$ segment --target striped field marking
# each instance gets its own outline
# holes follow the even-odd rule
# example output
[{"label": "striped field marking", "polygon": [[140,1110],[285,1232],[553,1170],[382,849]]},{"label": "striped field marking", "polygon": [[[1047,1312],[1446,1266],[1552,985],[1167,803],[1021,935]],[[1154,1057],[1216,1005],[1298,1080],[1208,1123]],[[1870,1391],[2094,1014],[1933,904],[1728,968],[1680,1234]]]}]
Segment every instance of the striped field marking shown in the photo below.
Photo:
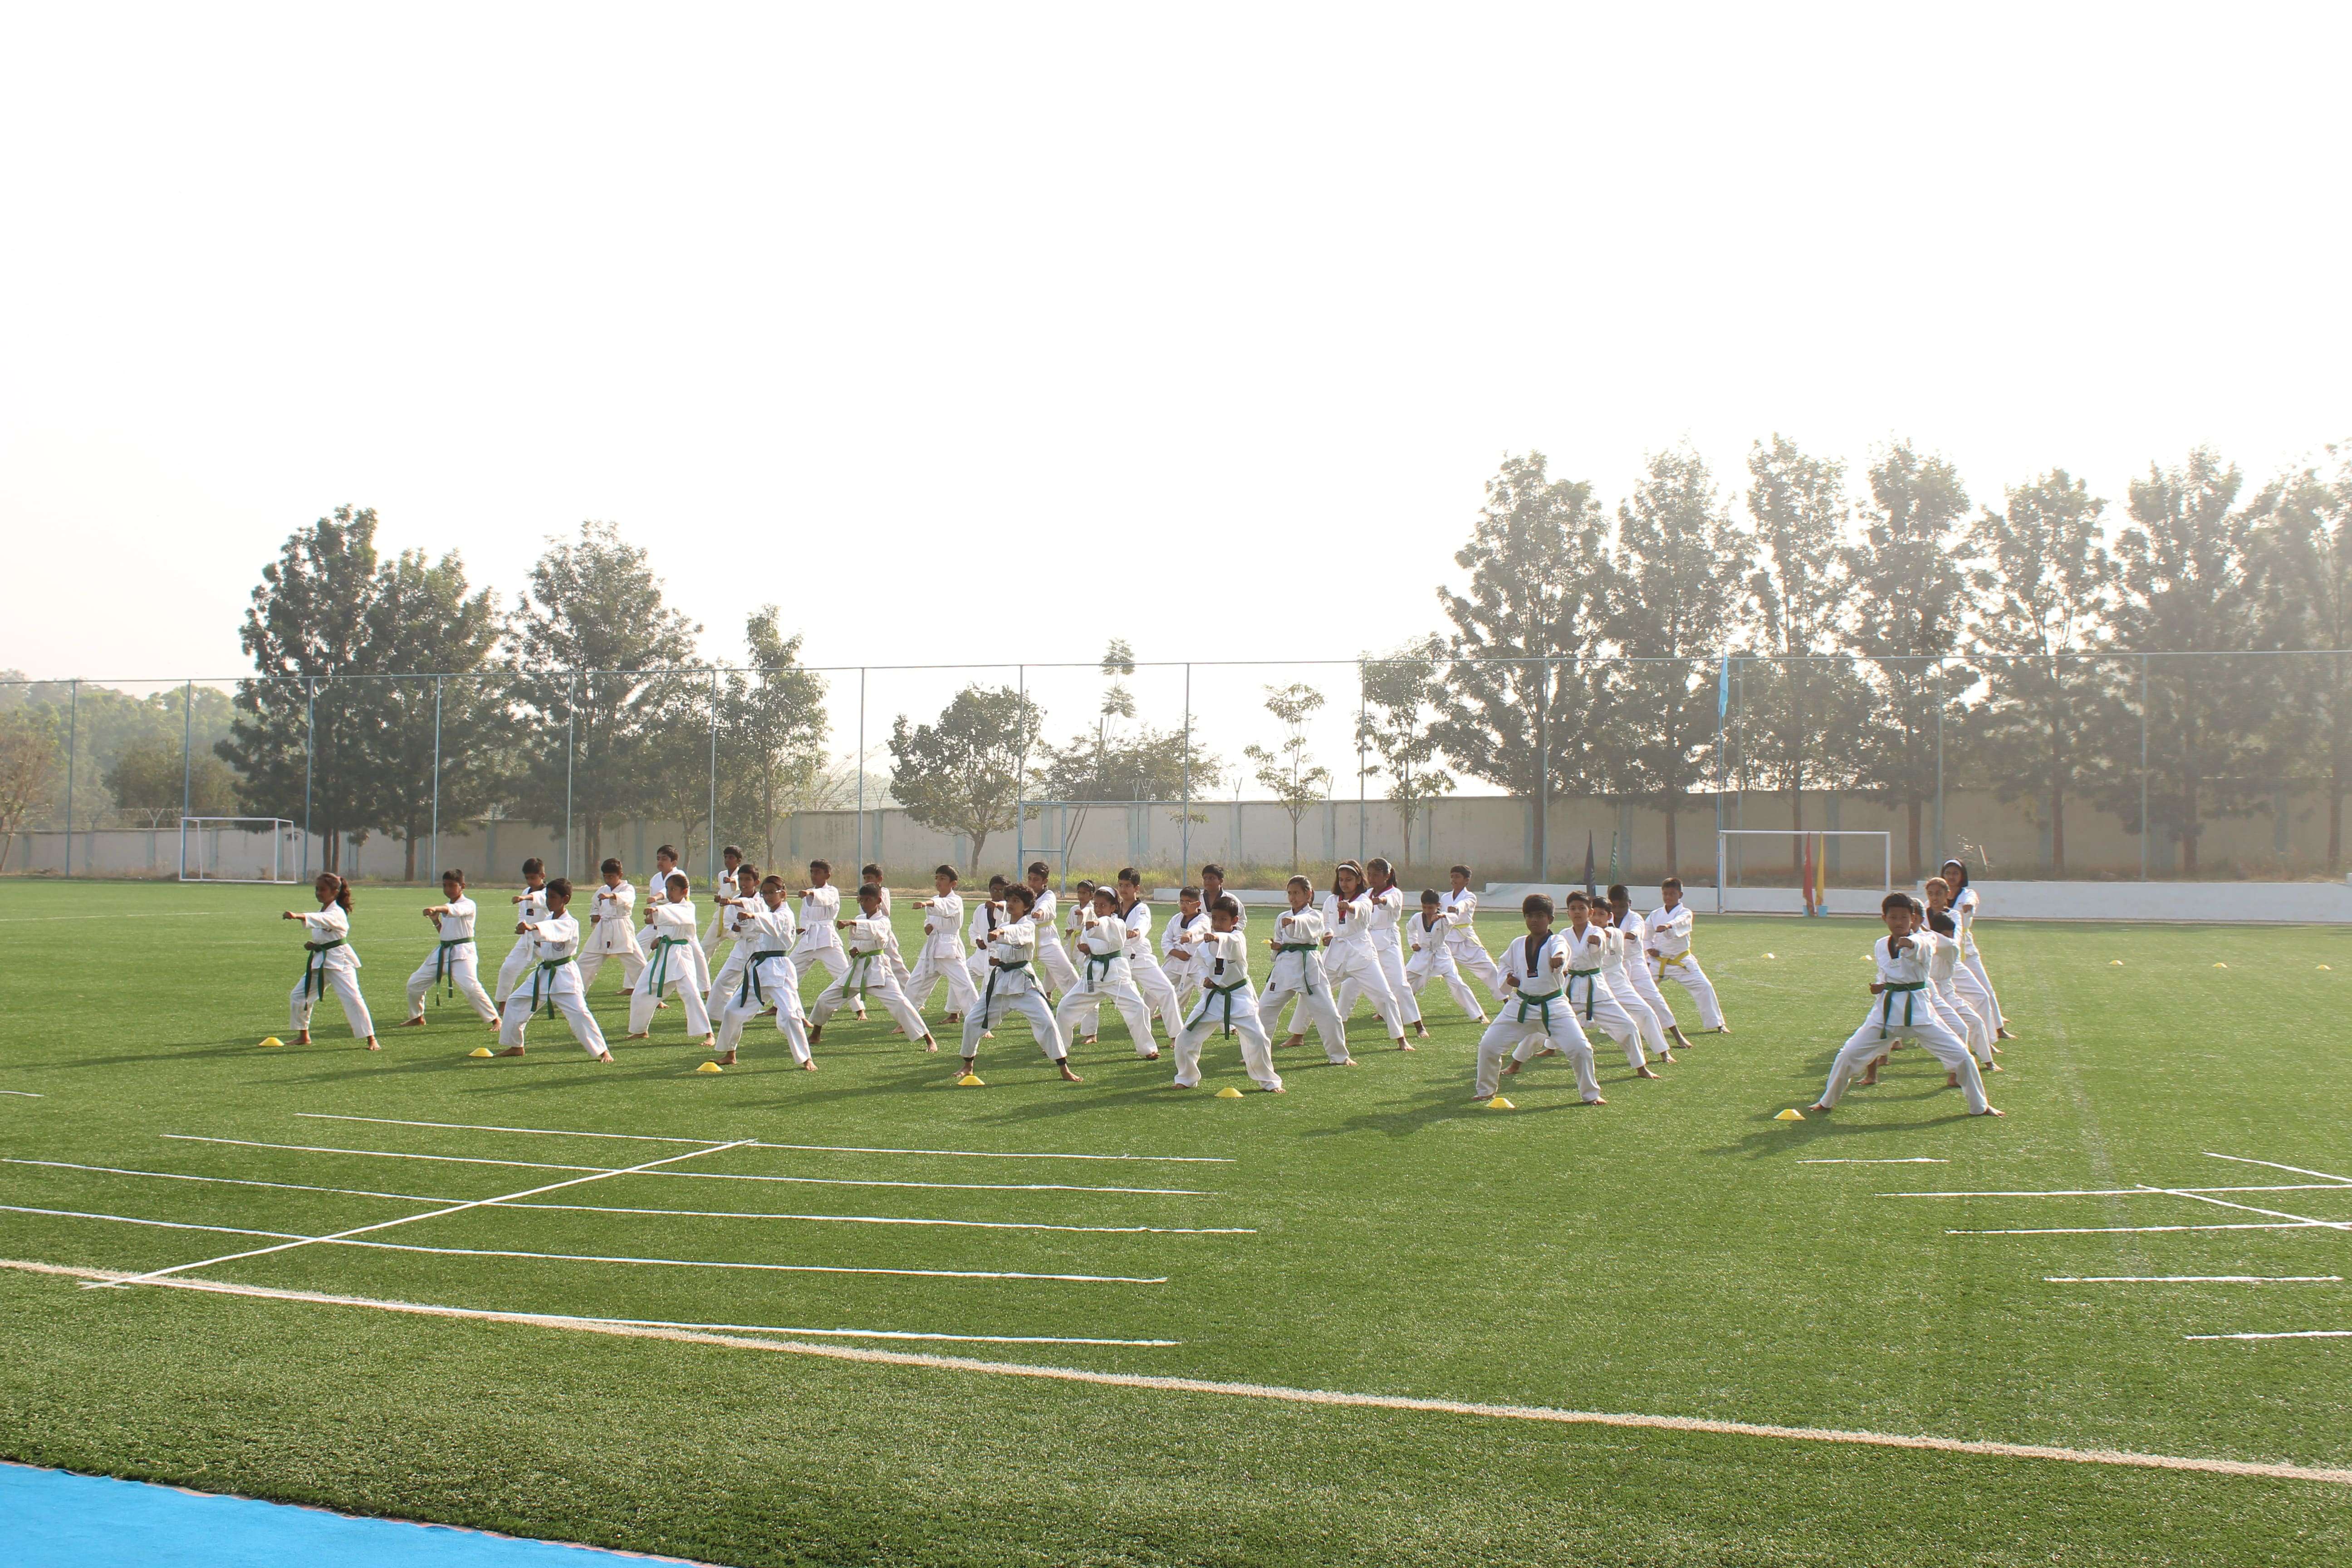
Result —
[{"label": "striped field marking", "polygon": [[2326,1228],[2313,1222],[2299,1222],[2189,1225],[2159,1225],[2131,1226],[2088,1226],[1991,1229],[1948,1229],[1943,1233],[1948,1236],[2021,1236],[2144,1234]]},{"label": "striped field marking", "polygon": [[424,1246],[167,1221],[110,1214],[0,1204],[0,1212],[84,1219],[164,1228],[194,1230],[405,1253],[606,1264],[850,1275],[1152,1285],[1168,1284],[1168,1277],[1122,1277],[1077,1274],[792,1264],[623,1256],[579,1255],[520,1250]]},{"label": "striped field marking", "polygon": [[106,1167],[62,1162],[6,1158],[0,1163],[93,1173],[213,1184],[228,1184],[432,1204],[446,1204],[464,1201],[448,1196],[389,1193],[370,1190],[146,1171],[125,1168]]},{"label": "striped field marking", "polygon": [[[854,1363],[1311,1405],[1383,1409],[1558,1425],[1580,1425],[1883,1447],[2352,1486],[2352,1468],[2195,1458],[1637,1414],[1588,1412],[1546,1407],[1370,1394],[986,1361],[927,1353],[749,1337],[762,1332],[496,1311],[244,1286],[222,1281],[176,1279],[156,1282],[166,1288],[286,1301],[352,1307],[428,1317],[517,1323],[561,1330],[753,1350]],[[130,1275],[30,1261],[0,1259],[0,1268],[100,1283],[129,1282]]]},{"label": "striped field marking", "polygon": [[2336,1183],[2272,1185],[2162,1188],[2141,1185],[2129,1188],[2105,1189],[1990,1191],[1923,1191],[1885,1193],[1878,1196],[1895,1198],[2065,1197],[2110,1196],[2187,1195],[2219,1193],[2252,1193],[2347,1190]]},{"label": "striped field marking", "polygon": [[2343,1276],[2263,1277],[2244,1275],[2177,1275],[2155,1277],[2043,1277],[2044,1282],[2074,1284],[2083,1283],[2220,1283],[2243,1284],[2283,1283],[2342,1283]]},{"label": "striped field marking", "polygon": [[211,1136],[164,1133],[160,1136],[169,1140],[263,1149],[267,1150],[412,1160],[434,1163],[449,1163],[616,1174],[644,1168],[621,1168],[473,1157],[349,1149],[337,1147],[295,1145]]},{"label": "striped field marking", "polygon": [[2352,1337],[2352,1330],[2315,1330],[2307,1331],[2183,1335],[2185,1341],[2257,1341],[2299,1339],[2326,1339]]},{"label": "striped field marking", "polygon": [[1092,1226],[1025,1222],[1005,1222],[942,1218],[785,1213],[761,1211],[708,1211],[609,1205],[541,1204],[503,1198],[482,1200],[482,1205],[507,1208],[674,1217],[709,1217],[747,1220],[771,1220],[1127,1235],[1255,1235],[1255,1228],[1133,1226]]},{"label": "striped field marking", "polygon": [[2336,1184],[2352,1186],[2352,1178],[2272,1162],[2207,1152],[2205,1156],[2231,1162],[2262,1165],[2294,1173],[2322,1177]]},{"label": "striped field marking", "polygon": [[1796,1163],[1813,1164],[1886,1164],[1907,1163],[1947,1163],[1948,1160],[1927,1157],[1903,1157],[1873,1159],[1854,1158],[1811,1158],[1801,1159]]},{"label": "striped field marking", "polygon": [[[1225,1157],[1143,1155],[1032,1152],[1023,1152],[814,1145],[743,1141],[752,1146],[768,1149],[912,1156],[1013,1159],[1052,1159],[1160,1163],[1237,1163]],[[583,1137],[673,1142],[707,1142],[711,1141],[661,1136],[373,1118],[319,1113],[295,1113],[303,1117],[439,1129],[495,1131],[531,1135]]]},{"label": "striped field marking", "polygon": [[26,1098],[44,1098],[47,1096],[30,1091],[22,1091],[7,1089],[0,1089],[0,1095]]}]

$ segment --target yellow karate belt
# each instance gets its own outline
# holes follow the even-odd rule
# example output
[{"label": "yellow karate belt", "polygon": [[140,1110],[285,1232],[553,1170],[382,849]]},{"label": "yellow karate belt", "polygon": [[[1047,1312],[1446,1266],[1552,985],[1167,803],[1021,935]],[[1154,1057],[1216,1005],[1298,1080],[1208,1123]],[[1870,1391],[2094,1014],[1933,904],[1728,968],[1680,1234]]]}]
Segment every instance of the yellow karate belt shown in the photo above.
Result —
[{"label": "yellow karate belt", "polygon": [[325,986],[326,961],[322,955],[330,950],[346,945],[344,939],[336,939],[322,942],[306,942],[303,945],[306,954],[301,994],[306,996],[315,995],[323,1001]]}]

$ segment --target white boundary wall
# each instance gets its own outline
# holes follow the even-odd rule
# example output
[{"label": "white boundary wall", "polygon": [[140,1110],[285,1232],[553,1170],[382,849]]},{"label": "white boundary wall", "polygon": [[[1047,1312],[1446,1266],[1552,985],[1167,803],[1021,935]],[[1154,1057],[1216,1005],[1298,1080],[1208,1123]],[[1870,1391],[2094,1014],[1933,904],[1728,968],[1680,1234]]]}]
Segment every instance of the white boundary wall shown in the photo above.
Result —
[{"label": "white boundary wall", "polygon": [[[2352,924],[2352,877],[2342,882],[1975,881],[1985,918],[2012,920],[2161,921],[2202,924],[2220,923]],[[1796,888],[1737,887],[1724,889],[1721,912],[1799,914]],[[1579,884],[1492,883],[1480,893],[1483,910],[1509,910],[1528,892],[1545,892],[1559,901]],[[1825,897],[1833,915],[1875,916],[1884,894],[1871,889],[1831,889]],[[1701,916],[1717,911],[1716,889],[1694,886],[1685,889],[1685,900]],[[1654,907],[1655,887],[1633,888],[1640,907]]]}]

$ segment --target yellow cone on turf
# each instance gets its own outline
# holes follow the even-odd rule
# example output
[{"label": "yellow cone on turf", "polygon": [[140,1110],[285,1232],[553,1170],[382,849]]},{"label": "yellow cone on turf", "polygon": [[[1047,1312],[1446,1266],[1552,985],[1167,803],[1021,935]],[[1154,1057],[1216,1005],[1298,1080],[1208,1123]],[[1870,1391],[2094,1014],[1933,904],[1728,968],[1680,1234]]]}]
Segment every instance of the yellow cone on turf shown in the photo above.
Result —
[{"label": "yellow cone on turf", "polygon": [[1773,952],[1768,952],[1762,954],[1764,959],[1770,960],[1775,959],[1776,956]]},{"label": "yellow cone on turf", "polygon": [[983,1081],[972,1073],[968,1072],[960,1076],[955,1081],[955,1087],[984,1087]]},{"label": "yellow cone on turf", "polygon": [[2110,966],[2115,966],[2118,967],[2125,966],[2124,961],[2119,959],[2110,960]]},{"label": "yellow cone on turf", "polygon": [[1216,1093],[1216,1098],[1242,1098],[1242,1093],[1238,1089],[1229,1085],[1219,1089]]},{"label": "yellow cone on turf", "polygon": [[2217,962],[2212,966],[2218,969],[2225,969],[2230,966],[2225,963]]},{"label": "yellow cone on turf", "polygon": [[1780,1121],[1801,1121],[1805,1120],[1801,1112],[1793,1108],[1789,1108],[1777,1114],[1774,1120]]},{"label": "yellow cone on turf", "polygon": [[719,1073],[723,1070],[720,1065],[714,1061],[706,1060],[698,1066],[695,1070],[698,1073],[710,1074]]},{"label": "yellow cone on turf", "polygon": [[259,1042],[259,1048],[275,1048],[283,1047],[283,1042],[276,1037],[268,1037]]},{"label": "yellow cone on turf", "polygon": [[488,1058],[492,1057],[494,1053],[486,1047],[478,1047],[468,1054],[470,1058]]},{"label": "yellow cone on turf", "polygon": [[1486,1103],[1486,1109],[1496,1110],[1513,1110],[1517,1107],[1507,1099],[1498,1094]]},{"label": "yellow cone on turf", "polygon": [[2332,966],[2324,963],[2317,965],[2318,971],[2325,972],[2331,971]]}]

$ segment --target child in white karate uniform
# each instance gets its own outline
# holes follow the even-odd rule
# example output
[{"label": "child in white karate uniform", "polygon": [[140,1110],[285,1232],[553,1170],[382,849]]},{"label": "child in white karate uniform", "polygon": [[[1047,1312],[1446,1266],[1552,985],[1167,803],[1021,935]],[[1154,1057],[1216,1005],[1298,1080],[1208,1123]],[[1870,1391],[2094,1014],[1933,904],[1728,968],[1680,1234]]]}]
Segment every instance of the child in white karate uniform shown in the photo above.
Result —
[{"label": "child in white karate uniform", "polygon": [[993,1024],[1008,1013],[1017,1013],[1028,1020],[1039,1047],[1066,1081],[1083,1081],[1068,1066],[1066,1047],[1058,1026],[1035,981],[1034,965],[1038,943],[1034,894],[1024,885],[1010,884],[1003,889],[1006,919],[987,934],[988,980],[978,1005],[965,1016],[961,1047],[965,1075],[973,1074],[981,1040],[992,1035]]},{"label": "child in white karate uniform", "polygon": [[1623,935],[1626,961],[1620,971],[1612,973],[1612,982],[1622,975],[1627,986],[1649,1010],[1661,1037],[1670,1047],[1688,1047],[1689,1042],[1681,1030],[1652,973],[1644,951],[1646,923],[1642,915],[1632,908],[1629,889],[1622,884],[1610,887],[1605,917],[1596,910],[1596,918],[1603,918]]},{"label": "child in white karate uniform", "polygon": [[[1080,935],[1092,919],[1096,882],[1084,878],[1075,885],[1056,938],[1065,952],[1075,953]],[[1098,1003],[1089,995],[1075,1015],[1065,1016],[1057,1007],[1056,1019],[1072,1044],[1094,1045],[1098,1034]],[[1055,908],[1055,894],[1049,889],[1038,892],[1040,914],[1035,917],[1043,931],[1046,922],[1046,913]],[[1060,987],[1066,994],[1074,987],[1066,985]]]},{"label": "child in white karate uniform", "polygon": [[306,931],[303,976],[289,994],[289,1020],[297,1046],[310,1044],[309,1026],[314,1005],[330,988],[335,993],[352,1032],[372,1051],[381,1049],[358,981],[360,961],[349,940],[352,895],[348,883],[334,872],[321,872],[314,881],[314,894],[321,907],[316,913],[303,914],[289,910],[282,912],[282,920],[303,921]]},{"label": "child in white karate uniform", "polygon": [[[547,881],[542,859],[534,856],[522,862],[523,889],[510,897],[519,925],[534,922],[547,914],[541,892]],[[492,990],[493,1002],[501,1009],[518,982],[530,967],[533,949],[530,938],[520,937],[502,963]]]},{"label": "child in white karate uniform", "polygon": [[636,890],[625,878],[621,860],[607,857],[599,868],[603,884],[593,891],[586,935],[576,962],[584,991],[591,986],[606,959],[617,959],[622,966],[624,996],[632,994],[646,965],[635,934]]},{"label": "child in white karate uniform", "polygon": [[688,896],[689,883],[682,872],[668,876],[666,898],[648,906],[646,915],[647,966],[631,1000],[628,1021],[630,1038],[647,1038],[656,1005],[674,993],[682,998],[688,1033],[709,1041],[711,1026],[704,999],[707,987],[699,984],[695,965],[701,953],[697,940],[698,918],[696,907]]},{"label": "child in white karate uniform", "polygon": [[1311,886],[1303,876],[1292,876],[1286,886],[1289,908],[1276,919],[1276,934],[1266,943],[1273,953],[1267,987],[1258,1000],[1259,1025],[1271,1036],[1286,1001],[1298,996],[1301,1019],[1312,1019],[1325,1046],[1328,1060],[1334,1066],[1357,1066],[1347,1047],[1345,1023],[1339,1012],[1321,958],[1326,932],[1323,914],[1310,906]]},{"label": "child in white karate uniform", "polygon": [[1406,940],[1410,952],[1405,965],[1406,984],[1418,994],[1433,977],[1441,979],[1459,1006],[1483,1026],[1487,1021],[1483,1006],[1453,958],[1450,939],[1453,929],[1444,917],[1441,896],[1433,889],[1421,893],[1421,912],[1407,922]]},{"label": "child in white karate uniform", "polygon": [[[740,847],[729,845],[723,847],[721,855],[722,867],[714,893],[714,910],[699,942],[708,969],[718,954],[720,944],[733,935],[728,917],[730,903],[740,885],[740,875],[745,860]],[[755,876],[751,889],[743,889],[746,896],[755,896],[757,882]]]},{"label": "child in white karate uniform", "polygon": [[[1517,1074],[1525,1061],[1552,1051],[1569,1059],[1584,1103],[1602,1104],[1591,1044],[1579,1025],[1563,989],[1570,954],[1552,926],[1555,909],[1549,897],[1533,893],[1522,902],[1528,936],[1510,942],[1504,954],[1501,1005],[1479,1043],[1475,1073],[1475,1098],[1484,1102],[1496,1097],[1503,1073]],[[1512,1058],[1507,1069],[1503,1064],[1507,1053]]]},{"label": "child in white karate uniform", "polygon": [[1661,884],[1662,904],[1646,920],[1643,934],[1644,958],[1655,965],[1654,979],[1673,979],[1690,994],[1699,1012],[1701,1026],[1706,1032],[1729,1034],[1716,993],[1692,952],[1693,912],[1682,902],[1683,888],[1678,879],[1669,877]]},{"label": "child in white karate uniform", "polygon": [[1808,1110],[1823,1115],[1838,1105],[1850,1081],[1898,1038],[1916,1041],[1944,1064],[1954,1078],[1971,1115],[2002,1115],[1989,1105],[1976,1062],[1964,1041],[1945,1024],[1927,995],[1933,956],[1942,939],[1918,927],[1916,911],[1908,894],[1894,893],[1883,900],[1882,917],[1889,933],[1873,944],[1877,974],[1870,988],[1874,1000],[1865,1019],[1837,1054],[1822,1095]]},{"label": "child in white karate uniform", "polygon": [[868,882],[858,889],[859,918],[837,922],[845,951],[844,970],[818,996],[810,1013],[810,1042],[819,1043],[825,1022],[850,998],[863,999],[869,993],[879,999],[900,1030],[929,1051],[937,1051],[937,1045],[912,1003],[899,986],[889,963],[891,931],[889,920],[881,913],[882,888]]},{"label": "child in white karate uniform", "polygon": [[894,977],[902,992],[912,997],[911,971],[904,958],[892,919],[891,898],[883,869],[877,863],[868,863],[861,869],[861,883],[877,886],[881,891],[879,913],[890,931],[887,947],[887,957]]},{"label": "child in white karate uniform", "polygon": [[1011,921],[1004,900],[1005,889],[1011,885],[1010,879],[999,874],[991,876],[987,896],[976,904],[970,923],[967,939],[971,949],[965,964],[973,981],[975,997],[987,982],[991,969],[989,955],[996,930]]},{"label": "child in white karate uniform", "polygon": [[1039,860],[1026,868],[1026,884],[1035,902],[1033,918],[1037,938],[1036,965],[1055,990],[1067,992],[1078,978],[1075,964],[1057,937],[1055,923],[1056,897],[1050,886],[1048,867]]},{"label": "child in white karate uniform", "polygon": [[705,993],[706,1012],[716,1026],[723,1001],[740,979],[750,951],[741,931],[750,909],[759,904],[760,872],[746,861],[738,866],[730,880],[721,881],[716,891],[719,912],[711,924],[718,926],[728,949]]},{"label": "child in white karate uniform", "polygon": [[737,906],[733,926],[739,948],[746,951],[731,993],[720,995],[715,1059],[722,1066],[736,1065],[740,1037],[747,1025],[771,1007],[794,1059],[803,1069],[815,1070],[798,988],[798,975],[789,956],[799,931],[782,878],[771,875],[758,884],[756,895],[748,904]]},{"label": "child in white karate uniform", "polygon": [[957,889],[961,875],[953,866],[943,864],[934,869],[934,896],[916,903],[923,922],[923,941],[904,988],[918,1012],[926,1007],[940,984],[945,982],[948,992],[947,1023],[956,1024],[977,1000],[978,993],[968,964],[963,938],[964,901]]},{"label": "child in white karate uniform", "polygon": [[[1406,917],[1405,897],[1397,884],[1391,862],[1377,856],[1367,862],[1370,910],[1369,932],[1371,950],[1404,1023],[1414,1038],[1430,1037],[1418,1004],[1417,994],[1409,980],[1401,929]],[[1353,986],[1343,983],[1339,1005],[1343,1012],[1350,1011],[1353,1000]]]},{"label": "child in white karate uniform", "polygon": [[442,874],[443,903],[425,908],[423,916],[436,925],[436,948],[410,976],[406,984],[409,1015],[403,1026],[423,1026],[428,995],[437,984],[450,995],[463,996],[482,1021],[496,1027],[499,1013],[479,982],[476,938],[477,905],[467,896],[464,871],[454,868]]},{"label": "child in white karate uniform", "polygon": [[[1657,1019],[1634,989],[1628,973],[1637,967],[1646,971],[1646,963],[1633,959],[1639,950],[1637,942],[1630,942],[1610,917],[1607,903],[1599,900],[1588,900],[1587,920],[1591,929],[1601,934],[1604,942],[1600,953],[1601,973],[1593,978],[1601,997],[1612,1002],[1634,1027],[1637,1044],[1628,1047],[1629,1059],[1647,1076],[1653,1077],[1640,1059],[1644,1053],[1668,1062],[1674,1060]],[[1574,913],[1575,899],[1584,895],[1570,895],[1570,910]]]},{"label": "child in white karate uniform", "polygon": [[1111,887],[1096,889],[1092,914],[1080,931],[1076,953],[1082,967],[1076,986],[1064,994],[1055,1011],[1055,1025],[1066,1034],[1080,1012],[1098,1013],[1102,1001],[1111,1002],[1128,1026],[1139,1058],[1155,1061],[1160,1054],[1151,1022],[1151,1012],[1135,984],[1127,950],[1131,931],[1118,910],[1118,895]]},{"label": "child in white karate uniform", "polygon": [[[1386,978],[1371,945],[1371,897],[1362,871],[1353,861],[1342,861],[1336,869],[1334,888],[1318,900],[1325,921],[1324,971],[1334,987],[1333,1006],[1343,1019],[1349,1016],[1358,994],[1368,1001],[1393,1043],[1401,1050],[1414,1049],[1405,1036],[1401,1005],[1388,989]],[[1303,1044],[1303,1030],[1297,1030],[1286,1044]]]},{"label": "child in white karate uniform", "polygon": [[1237,900],[1222,895],[1209,912],[1209,927],[1194,931],[1170,954],[1201,975],[1201,1001],[1172,1042],[1176,1062],[1175,1087],[1194,1088],[1201,1082],[1200,1056],[1206,1040],[1214,1034],[1238,1035],[1244,1070],[1262,1089],[1278,1094],[1286,1090],[1273,1064],[1271,1039],[1262,1024],[1249,979],[1247,938],[1240,930],[1241,908]]},{"label": "child in white karate uniform", "polygon": [[[847,971],[848,962],[839,941],[840,891],[830,881],[832,868],[827,860],[814,859],[808,864],[810,885],[799,890],[801,934],[792,954],[796,973],[804,977],[815,967],[822,966],[832,979],[838,982]],[[866,1017],[863,993],[853,997],[853,1012],[862,1021]]]},{"label": "child in white karate uniform", "polygon": [[1638,1023],[1622,1005],[1606,980],[1613,946],[1619,963],[1622,960],[1622,935],[1592,919],[1591,901],[1586,893],[1573,890],[1566,899],[1570,928],[1554,938],[1568,958],[1563,973],[1564,997],[1588,1036],[1595,1026],[1618,1043],[1639,1077],[1658,1077],[1646,1064],[1643,1037]]},{"label": "child in white karate uniform", "polygon": [[1171,1041],[1183,1024],[1182,1005],[1171,977],[1163,972],[1155,951],[1151,907],[1142,900],[1140,871],[1129,866],[1118,873],[1116,896],[1118,912],[1127,928],[1126,955],[1137,991],[1159,1016]]},{"label": "child in white karate uniform", "polygon": [[1449,927],[1449,953],[1459,972],[1480,981],[1499,1001],[1502,997],[1504,973],[1486,950],[1476,931],[1477,894],[1468,887],[1471,872],[1467,866],[1457,864],[1449,868],[1450,889],[1441,902],[1442,911]]},{"label": "child in white karate uniform", "polygon": [[1201,973],[1203,963],[1195,949],[1197,942],[1212,933],[1212,923],[1204,910],[1200,889],[1188,886],[1180,890],[1178,910],[1169,917],[1160,935],[1160,966],[1177,995],[1180,1012],[1188,1016],[1202,989]]},{"label": "child in white karate uniform", "polygon": [[597,1023],[586,1005],[585,992],[575,960],[581,941],[580,922],[566,911],[573,891],[568,879],[559,878],[544,885],[545,915],[535,921],[519,922],[520,932],[531,944],[531,970],[529,986],[518,985],[506,1004],[500,1036],[503,1058],[524,1056],[526,1027],[536,1011],[544,1010],[551,1018],[561,1013],[573,1036],[593,1058],[609,1063],[614,1059]]},{"label": "child in white karate uniform", "polygon": [[1958,928],[1961,963],[1975,983],[1970,989],[1979,992],[1997,1039],[2015,1038],[2008,1026],[1972,932],[1980,907],[1980,897],[1970,884],[1965,863],[1950,858],[1941,868],[1952,896],[1951,913]]}]

